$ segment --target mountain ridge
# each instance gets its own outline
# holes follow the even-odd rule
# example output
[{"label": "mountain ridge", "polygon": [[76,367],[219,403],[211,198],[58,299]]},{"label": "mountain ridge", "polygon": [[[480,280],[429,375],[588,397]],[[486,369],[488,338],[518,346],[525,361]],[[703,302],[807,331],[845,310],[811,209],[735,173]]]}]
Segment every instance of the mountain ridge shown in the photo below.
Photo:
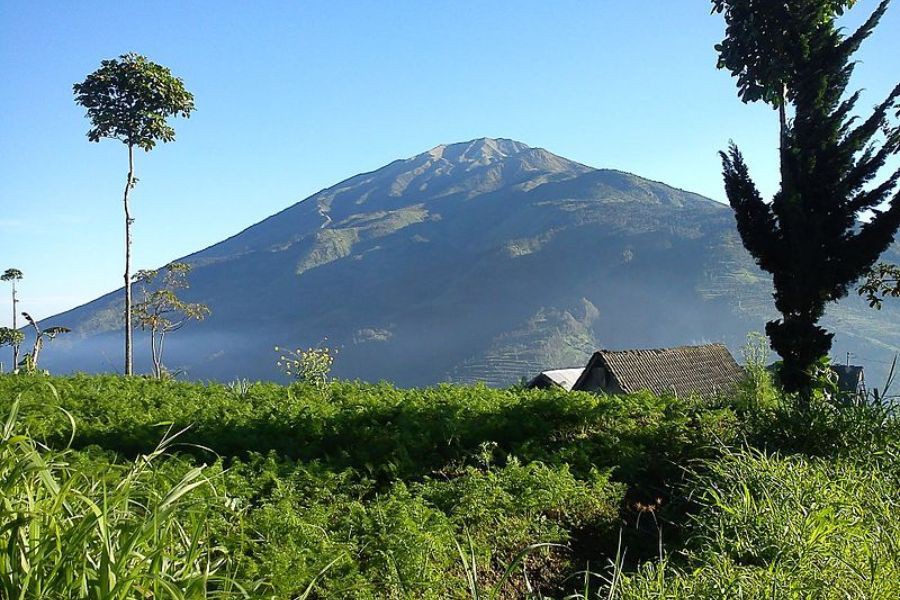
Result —
[{"label": "mountain ridge", "polygon": [[[276,377],[272,346],[319,344],[326,338],[341,351],[334,372],[341,377],[390,380],[403,385],[424,385],[448,379],[506,385],[538,369],[574,365],[589,354],[588,346],[661,346],[708,340],[724,341],[737,351],[748,330],[760,330],[772,313],[770,284],[740,245],[730,208],[714,200],[622,171],[590,167],[514,140],[482,138],[442,145],[330,186],[219,242],[180,259],[194,266],[186,299],[211,305],[212,317],[172,337],[167,363],[198,378]],[[103,370],[90,351],[115,365],[120,324],[118,290],[47,320],[48,324],[68,324],[76,333],[45,354],[53,370]],[[900,347],[900,328],[883,324],[892,309],[878,316],[851,299],[835,311],[838,326],[856,354]]]}]

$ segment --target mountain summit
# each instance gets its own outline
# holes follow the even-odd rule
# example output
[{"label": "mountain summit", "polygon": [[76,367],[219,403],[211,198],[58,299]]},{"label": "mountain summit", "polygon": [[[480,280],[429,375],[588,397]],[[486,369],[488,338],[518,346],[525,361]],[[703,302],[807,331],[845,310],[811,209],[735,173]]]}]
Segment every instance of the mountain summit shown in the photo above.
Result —
[{"label": "mountain summit", "polygon": [[[541,369],[582,365],[595,348],[666,346],[717,340],[739,349],[748,330],[760,330],[772,313],[769,281],[753,264],[739,243],[730,209],[712,200],[623,172],[592,168],[513,140],[485,138],[433,148],[336,184],[216,245],[181,259],[193,265],[188,300],[209,304],[213,316],[172,336],[165,363],[195,378],[276,378],[274,345],[304,347],[324,343],[337,349],[336,376],[419,385],[448,380],[510,384]],[[70,326],[75,332],[47,349],[47,365],[54,370],[114,370],[119,364],[121,295],[117,291],[46,322]],[[838,332],[835,351],[880,358],[900,345],[900,327],[890,308],[878,315],[853,298],[833,311],[829,324]]]},{"label": "mountain summit", "polygon": [[501,138],[497,139],[487,138],[481,138],[474,140],[449,145],[443,144],[437,146],[426,153],[436,159],[440,158],[453,163],[467,163],[476,162],[480,164],[486,164],[510,157],[530,148],[529,146],[517,141]]}]

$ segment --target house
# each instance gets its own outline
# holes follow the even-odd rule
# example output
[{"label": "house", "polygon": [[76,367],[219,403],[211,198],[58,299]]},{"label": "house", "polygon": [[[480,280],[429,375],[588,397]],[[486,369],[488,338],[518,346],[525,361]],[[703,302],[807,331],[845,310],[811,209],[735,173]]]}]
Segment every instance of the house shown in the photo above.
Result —
[{"label": "house", "polygon": [[867,394],[863,366],[849,365],[833,364],[829,367],[836,374],[838,388],[841,393],[849,397],[860,398],[865,398]]},{"label": "house", "polygon": [[647,389],[656,395],[673,394],[682,397],[694,395],[704,398],[709,398],[732,391],[744,375],[744,371],[736,362],[726,347],[720,343],[704,345],[657,349],[623,350],[600,350],[594,354],[581,375],[572,387],[573,391],[587,391],[613,394],[632,393]]},{"label": "house", "polygon": [[[840,396],[846,399],[863,400],[867,397],[868,393],[866,385],[863,366],[833,363],[829,367]],[[777,380],[780,362],[776,362],[766,366],[769,373]],[[873,392],[877,394],[877,387]]]},{"label": "house", "polygon": [[583,372],[585,368],[569,368],[565,369],[550,370],[542,372],[532,379],[526,386],[530,389],[549,389],[555,387],[559,387],[567,391],[571,391],[573,387]]}]

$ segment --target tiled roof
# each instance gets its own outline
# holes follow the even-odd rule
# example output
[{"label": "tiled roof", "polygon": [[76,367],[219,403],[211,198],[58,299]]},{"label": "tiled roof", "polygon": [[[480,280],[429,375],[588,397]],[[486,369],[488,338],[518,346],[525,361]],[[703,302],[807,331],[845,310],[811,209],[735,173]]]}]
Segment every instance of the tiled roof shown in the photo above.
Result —
[{"label": "tiled roof", "polygon": [[717,344],[659,349],[611,351],[602,350],[595,353],[574,389],[582,389],[579,385],[586,381],[589,370],[602,365],[623,393],[631,393],[646,389],[658,395],[672,393],[683,397],[694,395],[710,397],[731,391],[745,374],[724,345]]}]

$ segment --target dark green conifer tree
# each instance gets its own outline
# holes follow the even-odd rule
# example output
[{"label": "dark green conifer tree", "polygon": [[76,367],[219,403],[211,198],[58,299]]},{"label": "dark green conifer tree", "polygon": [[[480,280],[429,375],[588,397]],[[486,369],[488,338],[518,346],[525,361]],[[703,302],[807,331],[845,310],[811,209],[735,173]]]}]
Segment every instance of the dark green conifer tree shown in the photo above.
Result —
[{"label": "dark green conifer tree", "polygon": [[[830,351],[833,335],[818,325],[827,304],[846,296],[850,287],[872,266],[891,243],[900,223],[900,200],[896,191],[900,170],[879,179],[883,167],[900,149],[900,128],[894,120],[900,103],[900,84],[864,118],[853,113],[861,92],[846,94],[853,68],[852,56],[877,25],[891,0],[882,1],[866,22],[850,36],[844,35],[834,21],[854,1],[826,0],[713,0],[714,11],[724,14],[727,26],[726,39],[717,46],[720,68],[728,68],[738,79],[740,95],[745,102],[763,100],[779,110],[781,184],[771,203],[764,202],[736,145],[721,153],[726,191],[743,243],[762,269],[773,275],[775,305],[782,317],[765,326],[773,348],[783,358],[782,382],[786,390],[807,398],[811,383],[811,366]],[[859,218],[869,210],[873,218],[863,222]]]}]

